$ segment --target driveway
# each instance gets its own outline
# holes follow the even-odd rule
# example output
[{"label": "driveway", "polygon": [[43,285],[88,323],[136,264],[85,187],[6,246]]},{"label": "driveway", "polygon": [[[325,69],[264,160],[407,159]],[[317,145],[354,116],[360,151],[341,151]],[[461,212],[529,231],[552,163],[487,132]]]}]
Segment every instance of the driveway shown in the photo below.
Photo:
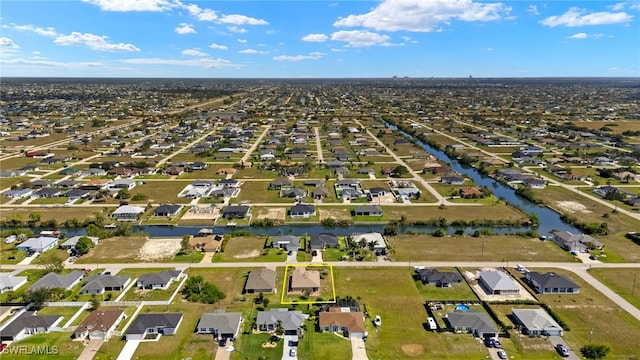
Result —
[{"label": "driveway", "polygon": [[85,347],[80,355],[77,360],[92,360],[95,355],[97,351],[104,342],[101,340],[89,340]]},{"label": "driveway", "polygon": [[291,255],[287,255],[286,263],[297,263],[297,251],[293,251],[292,250]]},{"label": "driveway", "polygon": [[215,355],[215,360],[229,360],[231,355],[232,351],[228,351],[231,349],[235,349],[233,346],[233,342],[229,340],[228,340],[226,344],[226,346],[221,347],[216,345],[217,349]]},{"label": "driveway", "polygon": [[563,359],[574,360],[580,360],[580,359],[575,353],[564,341],[561,336],[549,336],[549,340],[554,348],[554,350],[557,344],[562,344],[566,346],[569,350],[569,356]]},{"label": "driveway", "polygon": [[365,342],[360,338],[351,338],[352,358],[354,360],[368,360],[367,354],[366,353]]},{"label": "driveway", "polygon": [[297,336],[291,335],[285,335],[284,338],[284,342],[282,360],[297,360],[297,356],[290,356],[290,349],[296,347],[294,346],[290,346],[294,343],[294,339],[297,340]]},{"label": "driveway", "polygon": [[117,358],[117,360],[128,360],[132,359],[135,352],[141,341],[135,340],[127,340],[125,345],[121,351]]},{"label": "driveway", "polygon": [[322,255],[323,251],[321,250],[316,250],[316,255],[312,257],[312,263],[322,263],[323,261]]}]

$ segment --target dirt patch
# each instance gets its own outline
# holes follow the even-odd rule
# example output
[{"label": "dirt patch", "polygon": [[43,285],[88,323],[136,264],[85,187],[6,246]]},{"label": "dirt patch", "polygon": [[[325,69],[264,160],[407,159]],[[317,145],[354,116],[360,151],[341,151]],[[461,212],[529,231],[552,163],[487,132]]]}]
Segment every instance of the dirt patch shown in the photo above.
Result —
[{"label": "dirt patch", "polygon": [[164,259],[172,257],[179,251],[181,247],[180,243],[182,239],[151,239],[144,243],[144,245],[140,249],[138,255],[138,259],[145,261],[152,261]]},{"label": "dirt patch", "polygon": [[424,348],[422,345],[418,344],[404,344],[400,346],[402,350],[407,356],[413,357],[422,355],[424,352]]},{"label": "dirt patch", "polygon": [[348,209],[344,208],[345,209],[319,209],[319,215],[320,221],[321,221],[328,218],[333,218],[337,220],[345,220],[350,221],[352,220],[351,215]]},{"label": "dirt patch", "polygon": [[260,208],[257,213],[256,215],[256,219],[271,219],[275,220],[284,221],[286,216],[286,208]]},{"label": "dirt patch", "polygon": [[260,256],[261,254],[262,253],[258,250],[252,250],[254,251],[244,252],[233,256],[234,259],[240,259],[255,258]]},{"label": "dirt patch", "polygon": [[593,212],[587,208],[589,207],[587,207],[581,203],[573,201],[556,201],[555,204],[563,210],[565,211],[573,214],[578,213],[591,213]]}]

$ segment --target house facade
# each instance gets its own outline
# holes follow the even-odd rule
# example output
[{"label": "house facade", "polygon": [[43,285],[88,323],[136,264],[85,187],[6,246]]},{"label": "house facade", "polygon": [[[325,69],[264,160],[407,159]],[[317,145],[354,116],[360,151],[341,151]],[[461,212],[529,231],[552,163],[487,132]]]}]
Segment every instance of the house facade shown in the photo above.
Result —
[{"label": "house facade", "polygon": [[143,314],[140,314],[129,327],[125,335],[125,340],[143,340],[149,335],[174,335],[177,331],[182,321],[183,317],[183,313],[147,313]]}]

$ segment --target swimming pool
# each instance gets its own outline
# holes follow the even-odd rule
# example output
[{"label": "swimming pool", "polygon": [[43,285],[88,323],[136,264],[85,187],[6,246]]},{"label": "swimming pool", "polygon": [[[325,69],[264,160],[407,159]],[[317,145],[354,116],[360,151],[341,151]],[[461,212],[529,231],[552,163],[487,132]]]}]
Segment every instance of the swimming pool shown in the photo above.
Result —
[{"label": "swimming pool", "polygon": [[462,304],[457,304],[455,308],[455,310],[462,311],[469,311],[470,309],[470,307],[466,305]]}]

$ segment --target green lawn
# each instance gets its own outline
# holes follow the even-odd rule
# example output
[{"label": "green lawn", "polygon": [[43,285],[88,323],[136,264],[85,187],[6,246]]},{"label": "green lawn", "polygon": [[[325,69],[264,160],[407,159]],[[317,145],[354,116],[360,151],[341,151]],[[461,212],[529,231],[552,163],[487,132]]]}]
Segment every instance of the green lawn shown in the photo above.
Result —
[{"label": "green lawn", "polygon": [[606,285],[612,290],[640,309],[640,269],[634,268],[617,268],[615,269],[595,268],[589,270],[590,274]]},{"label": "green lawn", "polygon": [[300,339],[298,351],[298,358],[302,360],[346,360],[351,359],[352,355],[350,340],[336,335],[332,333],[320,333],[314,331],[314,325],[312,321],[307,321],[307,330],[302,338]]},{"label": "green lawn", "polygon": [[84,255],[77,260],[76,263],[94,264],[97,263],[125,263],[140,262],[137,258],[139,250],[147,240],[147,238],[142,236],[132,236],[128,237],[115,237],[103,239],[96,246],[90,250],[88,254]]},{"label": "green lawn", "polygon": [[[15,353],[10,353],[11,349],[4,351],[2,357],[6,359],[19,360],[31,360],[37,358],[51,358],[69,360],[76,360],[82,352],[84,347],[80,342],[73,341],[68,332],[51,332],[43,334],[36,334],[13,344],[9,347],[14,349]],[[30,349],[37,347],[44,352],[49,351],[50,355],[41,355],[40,357],[32,352],[31,353],[22,351],[22,353],[18,352],[20,346],[26,346]]]},{"label": "green lawn", "polygon": [[231,354],[231,359],[236,360],[254,360],[260,357],[271,359],[281,359],[283,352],[283,340],[279,340],[274,347],[265,347],[262,345],[269,342],[271,336],[267,333],[259,333],[255,334],[244,334],[238,337],[237,341],[234,344],[237,350]]},{"label": "green lawn", "polygon": [[284,262],[287,256],[286,252],[281,249],[265,248],[266,238],[263,236],[237,237],[232,237],[226,236],[224,240],[226,243],[224,247],[224,252],[214,255],[214,261],[229,262],[240,261],[263,262],[276,262],[280,261]]}]

